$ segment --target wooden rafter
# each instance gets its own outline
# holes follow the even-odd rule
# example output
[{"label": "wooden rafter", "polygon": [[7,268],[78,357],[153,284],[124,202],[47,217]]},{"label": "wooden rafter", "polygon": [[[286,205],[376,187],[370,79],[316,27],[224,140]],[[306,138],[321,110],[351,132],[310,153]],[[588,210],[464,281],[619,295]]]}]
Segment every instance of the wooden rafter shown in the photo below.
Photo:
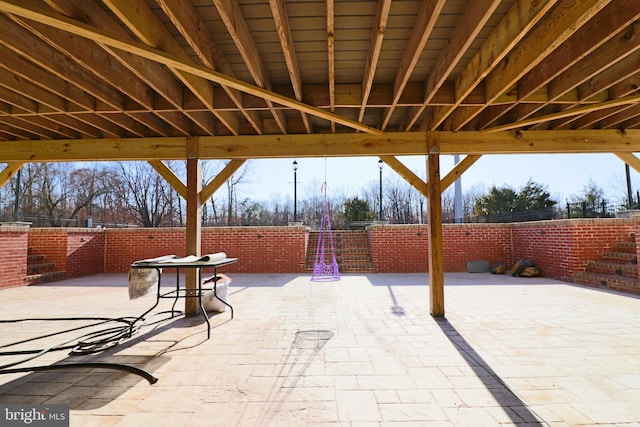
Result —
[{"label": "wooden rafter", "polygon": [[[107,45],[96,43],[103,49],[108,52],[118,61],[130,70],[147,85],[155,90],[162,99],[179,110],[183,104],[183,91],[174,77],[160,64],[131,54],[125,51],[114,49]],[[117,35],[126,39],[129,35],[121,25],[98,4],[94,2],[79,2],[72,0],[46,0],[48,4],[61,14]]]},{"label": "wooden rafter", "polygon": [[[487,102],[490,103],[509,90],[516,84],[518,80],[532,70],[565,41],[571,37],[578,29],[607,5],[609,1],[595,0],[585,1],[577,4],[571,0],[561,0],[554,8],[514,49],[509,56],[501,61],[484,80]],[[459,130],[472,119],[486,108],[482,107],[474,110],[467,109],[454,112],[449,119],[452,123],[446,127],[455,130]]]},{"label": "wooden rafter", "polygon": [[[518,97],[524,100],[546,85],[552,83],[548,88],[556,87],[549,96],[549,103],[565,94],[578,85],[584,78],[577,79],[568,85],[566,80],[561,77],[565,71],[574,76],[576,72],[585,75],[594,75],[593,71],[581,71],[585,67],[589,70],[594,70],[594,64],[589,61],[582,61],[592,53],[600,57],[607,52],[615,52],[613,56],[602,60],[603,65],[599,65],[597,69],[610,66],[628,54],[622,50],[629,47],[627,42],[624,47],[614,37],[626,29],[636,20],[640,17],[640,3],[630,0],[623,0],[610,4],[584,26],[540,64],[534,72],[530,72],[522,78],[518,84]],[[531,108],[518,114],[518,118],[527,118],[546,105],[541,103],[536,109]],[[596,88],[594,84],[591,89],[591,95],[607,88],[605,87]],[[581,92],[581,100],[587,99],[591,96]],[[592,38],[593,33],[602,34],[599,38]],[[587,40],[595,40],[596,44],[591,43]]]},{"label": "wooden rafter", "polygon": [[416,108],[411,109],[409,116],[406,121],[406,128],[410,129],[414,124],[440,88],[444,83],[469,47],[495,10],[499,4],[501,0],[478,0],[469,3],[464,14],[456,26],[452,37],[446,47],[441,53],[427,79],[425,83],[425,92],[423,104]]},{"label": "wooden rafter", "polygon": [[[269,0],[269,2],[279,38],[295,97],[298,101],[302,101],[303,93],[302,87],[303,83],[298,64],[298,60],[296,54],[292,32],[289,21],[284,0]],[[302,120],[307,133],[312,133],[311,125],[306,113],[301,113]]]},{"label": "wooden rafter", "polygon": [[[137,37],[149,46],[161,47],[167,52],[175,55],[183,60],[190,60],[189,56],[153,13],[143,0],[105,0],[105,3],[115,15],[119,17]],[[210,82],[197,76],[169,66],[176,75],[225,126],[234,134],[239,134],[237,119],[234,115],[222,112],[216,110],[213,101],[213,87]],[[201,127],[207,124],[200,123]]]},{"label": "wooden rafter", "polygon": [[369,48],[369,52],[362,81],[362,99],[360,109],[358,116],[358,121],[362,121],[372,88],[373,83],[385,33],[391,5],[391,0],[378,0],[378,4],[375,21],[372,27],[371,42]]},{"label": "wooden rafter", "polygon": [[553,7],[557,0],[538,1],[532,0],[518,1],[495,28],[472,59],[466,66],[464,72],[456,79],[455,90],[455,100],[453,106],[437,107],[428,121],[424,121],[421,129],[435,130],[443,123],[483,80],[509,53],[544,16]]},{"label": "wooden rafter", "polygon": [[406,86],[420,56],[424,47],[428,40],[445,3],[445,0],[424,0],[422,4],[405,50],[401,59],[394,82],[393,89],[393,101],[390,107],[385,111],[382,123],[381,129],[385,129],[390,120],[396,105]]},{"label": "wooden rafter", "polygon": [[[479,130],[501,125],[511,128],[558,129],[637,126],[634,105],[607,106],[604,102],[636,94],[640,59],[637,25],[640,6],[632,0],[540,0],[456,2],[452,0],[410,0],[400,3],[382,0],[364,8],[353,2],[309,4],[284,0],[271,0],[269,6],[232,0],[208,2],[155,0],[107,0],[108,9],[95,0],[0,0],[0,19],[4,30],[0,36],[0,123],[4,125],[0,139],[185,136],[336,132],[336,123],[371,134],[388,129],[410,130],[420,119],[420,130]],[[588,104],[603,108],[562,118],[553,115]],[[261,37],[269,32],[278,37],[279,51],[273,49],[274,36]],[[533,117],[553,118],[549,121],[523,122]],[[256,87],[238,79],[248,75]],[[344,13],[354,25],[345,27]],[[158,48],[138,49],[144,43]],[[311,122],[312,115],[323,120]]]},{"label": "wooden rafter", "polygon": [[505,131],[503,130],[515,129],[524,126],[561,119],[567,117],[572,117],[595,111],[614,107],[625,106],[640,103],[640,94],[638,95],[632,95],[601,103],[577,107],[569,109],[563,111],[542,116],[538,116],[525,120],[521,120],[515,123],[511,123],[494,127],[486,130],[488,132]]},{"label": "wooden rafter", "polygon": [[[242,13],[240,6],[236,0],[213,0],[219,13],[222,18],[225,25],[256,84],[261,87],[271,91],[271,83],[266,71],[264,64],[247,23]],[[286,133],[286,118],[281,110],[275,109],[271,100],[266,100],[270,110],[278,125],[282,133]]]},{"label": "wooden rafter", "polygon": [[[572,90],[576,90],[580,97],[573,105],[580,103],[602,93],[615,84],[637,73],[639,63],[626,61],[640,46],[640,37],[637,33],[637,20],[640,16],[640,3],[626,0],[612,3],[571,37],[567,42],[561,46],[535,70],[522,78],[518,86],[519,98],[526,99],[533,92],[547,85],[550,98],[547,103],[525,106],[515,103],[510,107],[517,110],[516,116],[517,120],[527,119],[550,103]],[[591,35],[600,32],[604,35],[598,39],[598,44],[593,45],[586,42]],[[500,116],[484,118],[481,126],[486,127],[495,122]],[[598,62],[591,61],[590,55],[600,58]],[[561,127],[568,122],[558,122],[554,127]],[[572,79],[566,79],[569,74]],[[570,104],[564,108],[571,108]]]},{"label": "wooden rafter", "polygon": [[[179,2],[164,0],[159,0],[158,2],[162,9],[206,66],[219,70],[225,74],[235,78],[235,73],[222,52],[214,42],[205,24],[193,6],[188,2]],[[222,86],[226,93],[236,106],[257,132],[259,134],[263,134],[263,126],[262,119],[258,113],[254,111],[250,111],[243,108],[243,99],[242,94],[239,90],[230,88],[226,86]]]},{"label": "wooden rafter", "polygon": [[[327,50],[328,83],[329,97],[329,109],[331,112],[335,112],[335,33],[335,11],[334,0],[326,0],[326,16]],[[333,134],[335,131],[335,124],[332,122],[331,129]]]},{"label": "wooden rafter", "polygon": [[293,108],[364,132],[381,135],[383,132],[373,128],[320,109],[256,86],[251,85],[202,66],[180,59],[169,53],[121,38],[74,20],[70,20],[62,16],[49,13],[44,10],[28,8],[17,4],[4,1],[0,1],[0,9],[33,20],[38,21],[81,36],[96,39],[101,43],[130,52],[142,57],[162,63],[172,68],[225,85],[262,98],[266,100]]}]

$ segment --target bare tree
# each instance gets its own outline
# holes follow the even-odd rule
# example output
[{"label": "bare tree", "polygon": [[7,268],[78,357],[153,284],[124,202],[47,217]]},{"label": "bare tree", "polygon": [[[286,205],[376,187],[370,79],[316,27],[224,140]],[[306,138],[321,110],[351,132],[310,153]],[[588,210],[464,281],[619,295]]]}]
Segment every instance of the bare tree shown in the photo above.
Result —
[{"label": "bare tree", "polygon": [[124,201],[136,222],[146,227],[156,227],[165,225],[170,215],[170,203],[172,190],[167,182],[146,162],[129,162],[120,164],[120,187],[118,192]]},{"label": "bare tree", "polygon": [[242,217],[237,213],[237,190],[236,186],[241,184],[248,178],[249,164],[246,163],[236,174],[231,175],[226,182],[227,190],[227,201],[228,205],[227,214],[227,225],[235,225],[237,222],[236,218]]},{"label": "bare tree", "polygon": [[106,192],[109,185],[106,176],[106,170],[95,165],[91,166],[80,165],[69,163],[33,163],[23,166],[21,181],[21,217],[35,221],[42,225],[56,226],[85,225],[88,218],[92,215],[96,201]]}]

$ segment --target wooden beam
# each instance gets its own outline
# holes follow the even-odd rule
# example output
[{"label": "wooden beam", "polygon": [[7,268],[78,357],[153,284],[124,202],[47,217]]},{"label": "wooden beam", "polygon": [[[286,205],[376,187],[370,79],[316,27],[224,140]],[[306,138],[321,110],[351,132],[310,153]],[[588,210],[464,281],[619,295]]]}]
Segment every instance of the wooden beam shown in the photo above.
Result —
[{"label": "wooden beam", "polygon": [[480,159],[481,155],[467,155],[441,180],[441,191],[445,192],[444,191],[458,179],[462,176],[462,174],[472,166],[476,161]]},{"label": "wooden beam", "polygon": [[[483,155],[488,154],[542,154],[640,152],[640,129],[630,129],[625,131],[615,130],[500,131],[491,133],[476,131],[446,132],[394,132],[381,137],[358,133],[232,136],[198,137],[199,158],[205,160],[254,159],[306,157],[395,156],[426,155],[426,143],[427,135],[438,141],[441,154]],[[161,137],[155,138],[51,139],[39,140],[0,141],[0,162],[89,161],[170,160],[185,160],[187,156],[187,137]]]},{"label": "wooden beam", "polygon": [[[211,36],[203,19],[191,2],[177,2],[173,0],[157,0],[160,6],[205,65],[220,71],[229,76],[236,77],[234,72],[221,50],[215,43]],[[224,86],[223,90],[243,114],[259,135],[263,133],[262,119],[257,112],[249,111],[243,108],[243,100],[241,91]]]},{"label": "wooden beam", "polygon": [[[201,205],[200,194],[202,186],[202,172],[200,162],[197,157],[187,159],[187,179],[186,224],[185,255],[201,256]],[[193,296],[198,288],[198,275],[196,269],[187,268],[185,272],[185,291],[187,296],[192,295]],[[198,298],[192,297],[185,298],[185,316],[195,316],[199,310]]]},{"label": "wooden beam", "polygon": [[375,21],[372,27],[371,41],[363,78],[362,83],[362,96],[361,105],[358,117],[358,121],[362,122],[371,91],[376,71],[388,20],[391,4],[391,0],[379,0],[376,15]]},{"label": "wooden beam", "polygon": [[624,129],[624,123],[628,120],[640,116],[640,104],[636,104],[624,109],[616,111],[614,114],[607,115],[606,117],[601,117],[598,123],[600,128],[605,129],[620,128]]},{"label": "wooden beam", "polygon": [[227,163],[224,169],[219,173],[203,188],[201,192],[200,197],[201,204],[204,204],[228,179],[247,161],[243,159],[234,159]]},{"label": "wooden beam", "polygon": [[186,185],[184,183],[164,162],[157,160],[151,160],[147,162],[164,178],[179,195],[185,199],[188,197]]},{"label": "wooden beam", "polygon": [[362,134],[252,136],[246,137],[201,137],[202,147],[201,156],[208,159],[242,158],[323,157],[373,156],[426,155],[426,134],[438,140],[441,154],[472,154],[477,155],[492,154],[579,153],[604,153],[617,151],[640,152],[640,130],[584,130],[576,131],[508,131],[492,133],[474,131],[450,132],[400,132],[388,133],[385,138]]},{"label": "wooden beam", "polygon": [[441,52],[425,83],[425,91],[423,103],[420,107],[411,109],[407,118],[406,129],[410,129],[436,94],[439,89],[444,83],[463,56],[480,31],[481,31],[500,3],[500,0],[475,0],[467,5],[465,12],[458,22],[451,38],[444,49]]},{"label": "wooden beam", "polygon": [[[295,97],[297,100],[301,101],[303,96],[302,85],[302,77],[300,73],[297,56],[295,51],[293,35],[284,0],[269,0],[269,2],[284,56]],[[306,114],[302,112],[301,117],[307,133],[312,133],[312,126]]]},{"label": "wooden beam", "polygon": [[444,0],[424,0],[422,4],[417,17],[406,48],[400,61],[394,82],[392,105],[385,111],[381,128],[385,129],[389,122],[398,101],[403,93],[404,89],[410,78],[427,42],[430,37],[446,1]]},{"label": "wooden beam", "polygon": [[[615,37],[640,17],[640,3],[634,0],[619,0],[609,4],[605,9],[572,36],[567,42],[560,46],[533,71],[524,76],[518,83],[518,98],[526,99],[553,79],[558,80],[549,87],[549,101],[554,100],[603,69],[609,67],[621,58],[630,55],[637,47],[632,47],[634,34],[620,38]],[[598,44],[588,41],[596,39]],[[563,76],[571,77],[568,82]],[[595,56],[600,61],[592,61]],[[584,76],[576,79],[576,74]]]},{"label": "wooden beam", "polygon": [[613,153],[637,172],[640,173],[640,158],[639,160],[637,156],[632,153],[626,153],[623,152],[619,153]]},{"label": "wooden beam", "polygon": [[427,184],[419,177],[408,168],[394,156],[380,156],[380,158],[406,181],[411,185],[425,197],[429,196],[428,195],[427,190]]},{"label": "wooden beam", "polygon": [[440,151],[437,138],[427,137],[427,145],[428,157],[427,162],[428,184],[428,195],[427,199],[428,205],[428,217],[429,239],[428,249],[429,265],[429,277],[430,311],[431,315],[435,317],[444,317],[445,313],[444,296],[444,261],[443,250],[442,217],[440,174]]},{"label": "wooden beam", "polygon": [[[326,0],[326,26],[327,48],[328,83],[330,104],[328,109],[332,112],[335,112],[335,33],[335,7],[334,0]],[[331,123],[331,132],[335,134],[335,123]]]},{"label": "wooden beam", "polygon": [[173,54],[141,44],[100,29],[46,10],[26,7],[13,0],[0,0],[0,11],[24,17],[84,37],[91,38],[98,42],[163,64],[167,66],[241,91],[264,99],[274,103],[286,106],[332,122],[338,123],[350,128],[371,134],[384,135],[383,131],[362,124],[354,120],[348,119],[265,89],[225,75],[206,67],[181,58]]},{"label": "wooden beam", "polygon": [[[190,57],[177,41],[143,0],[105,0],[104,2],[115,15],[139,38],[149,46],[161,47],[169,53],[184,61],[189,61]],[[237,117],[231,113],[216,111],[214,104],[213,87],[210,82],[200,76],[193,75],[182,69],[166,64],[173,72],[200,100],[233,134],[239,134]]]},{"label": "wooden beam", "polygon": [[6,165],[4,169],[0,173],[0,188],[4,186],[21,168],[24,164],[24,162],[11,162]]},{"label": "wooden beam", "polygon": [[[115,57],[118,61],[128,68],[172,105],[178,108],[183,105],[183,92],[180,84],[161,64],[138,57],[124,51],[113,49],[106,45],[99,45],[105,50]],[[66,16],[96,27],[122,37],[132,39],[125,28],[97,2],[78,2],[74,0],[47,0],[46,3],[59,12]]]},{"label": "wooden beam", "polygon": [[626,97],[594,104],[581,106],[564,110],[556,113],[541,116],[533,117],[529,119],[520,120],[515,122],[486,129],[485,132],[494,132],[525,127],[532,125],[564,118],[571,117],[609,108],[628,105],[636,104],[640,102],[640,95],[631,95]]},{"label": "wooden beam", "polygon": [[[550,102],[577,88],[581,100],[587,99],[591,96],[606,90],[606,86],[599,85],[591,79],[623,58],[632,54],[637,48],[639,37],[627,28],[640,17],[640,3],[633,0],[619,0],[612,2],[571,36],[568,40],[551,53],[546,59],[517,82],[517,101],[511,104],[509,108],[493,114],[484,115],[476,125],[476,129],[484,129],[498,122],[507,112],[517,108],[516,114],[505,120],[518,121],[525,119],[546,106],[545,104],[529,105],[523,109],[518,108],[519,104],[536,95],[542,89],[548,92]],[[580,84],[588,81],[588,89],[580,88]],[[617,71],[616,76],[625,75]],[[623,31],[625,36],[618,36]]]},{"label": "wooden beam", "polygon": [[433,114],[430,122],[420,128],[437,129],[442,123],[471,93],[483,80],[525,36],[545,15],[558,0],[539,1],[535,0],[522,0],[515,3],[504,18],[500,22],[486,40],[473,58],[467,65],[455,82],[455,105],[438,107]]},{"label": "wooden beam", "polygon": [[[489,104],[513,87],[521,77],[525,75],[541,62],[590,19],[606,6],[612,0],[591,0],[579,2],[572,0],[561,0],[540,23],[529,32],[526,38],[521,41],[508,56],[501,61],[484,80],[487,102]],[[459,110],[451,116],[451,130],[459,130],[472,119],[483,111],[485,107],[469,110]]]},{"label": "wooden beam", "polygon": [[[251,32],[237,0],[212,0],[241,56],[251,75],[255,82],[260,87],[271,91],[271,82],[264,63],[260,55],[257,45]],[[282,133],[287,133],[285,116],[283,112],[275,108],[275,107],[270,99],[265,98],[270,110]]]}]

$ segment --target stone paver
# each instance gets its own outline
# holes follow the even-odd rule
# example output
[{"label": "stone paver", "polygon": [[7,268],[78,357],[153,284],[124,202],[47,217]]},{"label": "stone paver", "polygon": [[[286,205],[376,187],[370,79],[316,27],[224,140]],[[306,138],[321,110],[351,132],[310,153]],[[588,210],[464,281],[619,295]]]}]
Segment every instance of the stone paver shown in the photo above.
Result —
[{"label": "stone paver", "polygon": [[[235,309],[235,318],[230,321],[229,312],[211,315],[211,339],[207,340],[202,317],[164,319],[155,317],[132,338],[111,349],[93,355],[71,356],[67,350],[49,353],[18,366],[95,361],[124,364],[143,369],[159,379],[155,385],[132,373],[99,368],[81,368],[0,375],[0,403],[67,404],[71,407],[71,426],[331,426],[448,426],[547,425],[551,426],[640,425],[640,336],[640,298],[539,278],[516,278],[486,274],[448,273],[445,277],[446,319],[430,317],[427,274],[345,274],[339,282],[312,283],[309,276],[288,274],[234,275],[229,298]],[[107,274],[23,288],[0,290],[0,319],[67,318],[67,320],[2,323],[0,345],[81,325],[74,317],[133,317],[145,311],[153,301],[148,297],[128,301],[126,275]],[[39,348],[75,338],[72,333],[1,350]],[[0,365],[7,365],[25,356],[1,356]],[[162,301],[158,312],[169,309],[170,301]]]}]

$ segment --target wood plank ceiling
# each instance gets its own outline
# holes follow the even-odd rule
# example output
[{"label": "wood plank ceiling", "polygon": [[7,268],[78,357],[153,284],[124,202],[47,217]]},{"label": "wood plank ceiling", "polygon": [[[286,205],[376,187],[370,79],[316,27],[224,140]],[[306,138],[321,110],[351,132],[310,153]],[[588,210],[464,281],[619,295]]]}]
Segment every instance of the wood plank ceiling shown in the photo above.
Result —
[{"label": "wood plank ceiling", "polygon": [[640,34],[638,27],[640,4],[637,0],[377,0],[0,0],[0,162],[99,159],[152,159],[187,158],[185,139],[197,136],[200,158],[249,158],[318,155],[368,155],[425,154],[427,134],[439,140],[441,153],[479,154],[513,152],[616,152],[636,168],[640,123]]}]

